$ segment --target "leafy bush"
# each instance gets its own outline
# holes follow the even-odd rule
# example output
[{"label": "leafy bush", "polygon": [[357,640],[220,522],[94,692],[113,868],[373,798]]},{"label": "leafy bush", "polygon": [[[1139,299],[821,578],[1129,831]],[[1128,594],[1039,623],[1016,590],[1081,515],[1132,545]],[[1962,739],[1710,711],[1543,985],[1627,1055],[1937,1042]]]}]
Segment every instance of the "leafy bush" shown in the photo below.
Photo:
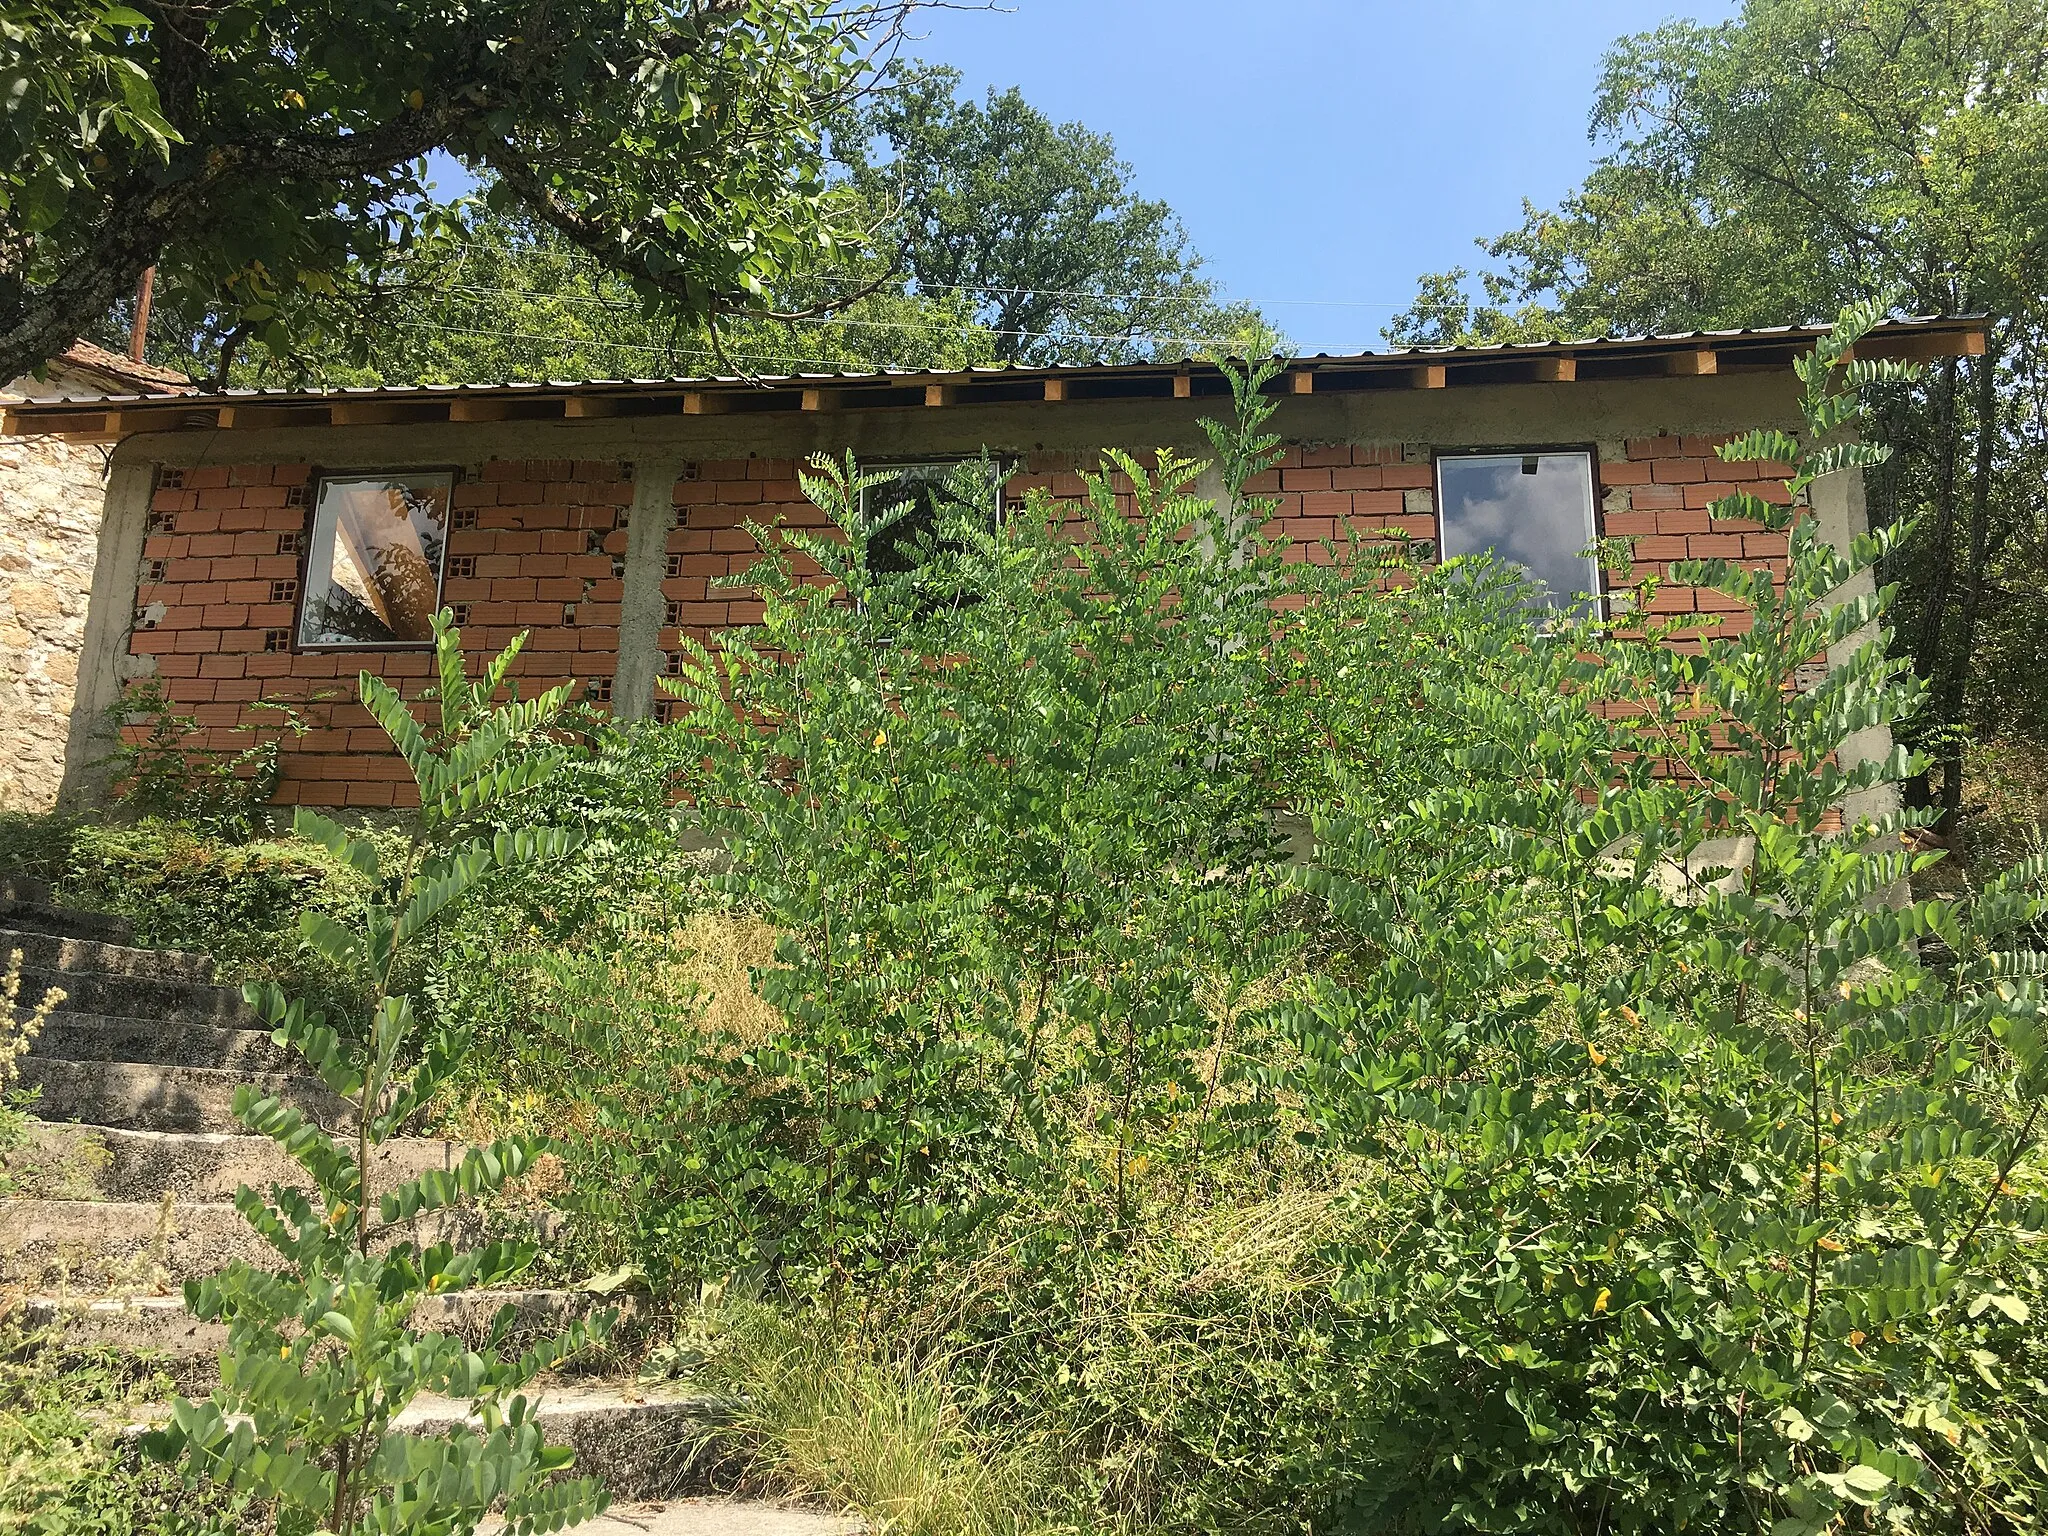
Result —
[{"label": "leafy bush", "polygon": [[357,978],[340,975],[301,943],[299,914],[313,910],[344,922],[355,920],[369,894],[363,877],[315,846],[296,839],[242,842],[189,823],[153,819],[101,822],[59,814],[0,817],[0,867],[49,880],[59,903],[122,917],[134,927],[137,944],[212,953],[225,975],[271,980],[339,1010],[351,997]]},{"label": "leafy bush", "polygon": [[[2048,1430],[2035,1401],[2043,1182],[2031,1168],[2043,1090],[2039,859],[1961,899],[1908,899],[1916,826],[1888,789],[1917,765],[1857,750],[1917,702],[1879,627],[1892,594],[1857,587],[1888,541],[1828,549],[1804,505],[1813,482],[1883,456],[1851,439],[1860,389],[1899,370],[1847,358],[1869,312],[1852,313],[1800,368],[1810,439],[1754,432],[1722,449],[1730,460],[1791,466],[1783,488],[1714,509],[1789,537],[1789,571],[1690,561],[1673,574],[1735,607],[1726,631],[1533,610],[1513,572],[1352,548],[1309,560],[1258,535],[1268,509],[1242,487],[1274,458],[1256,375],[1238,380],[1239,425],[1210,429],[1229,494],[1220,506],[1192,494],[1197,465],[1113,455],[1076,510],[1036,497],[999,530],[944,516],[908,572],[871,572],[866,549],[901,513],[862,514],[859,470],[820,462],[805,483],[844,539],[759,530],[763,627],[696,656],[682,681],[696,814],[725,835],[733,863],[717,883],[783,934],[757,985],[776,1011],[765,1032],[699,1024],[682,998],[651,1028],[583,1006],[588,1041],[631,1040],[623,1069],[584,1080],[595,1109],[574,1167],[660,1292],[739,1276],[887,1354],[946,1362],[979,1435],[1044,1470],[1063,1492],[1033,1492],[1049,1522],[1105,1517],[1180,1529],[1530,1530],[2019,1530],[2048,1491]],[[1286,814],[1312,818],[1314,859],[1289,868]]]},{"label": "leafy bush", "polygon": [[0,1321],[0,1530],[18,1536],[241,1536],[263,1528],[249,1498],[207,1482],[184,1483],[166,1469],[138,1464],[118,1438],[117,1422],[166,1385],[161,1379],[132,1380],[132,1365],[101,1358],[79,1359],[75,1347],[60,1349],[49,1336]]},{"label": "leafy bush", "polygon": [[[559,757],[544,735],[567,695],[564,687],[524,703],[492,704],[521,645],[517,641],[468,682],[457,633],[436,615],[439,723],[431,736],[389,684],[363,673],[360,696],[412,770],[421,796],[408,836],[392,850],[301,807],[296,829],[363,876],[375,893],[354,929],[314,911],[301,919],[305,939],[335,967],[363,975],[370,1001],[358,1048],[273,984],[250,984],[244,994],[348,1108],[353,1138],[325,1132],[302,1109],[249,1088],[237,1089],[234,1113],[250,1131],[270,1137],[302,1167],[314,1193],[282,1184],[237,1190],[236,1207],[287,1263],[274,1273],[239,1262],[185,1288],[194,1315],[229,1325],[220,1388],[203,1404],[180,1398],[144,1443],[151,1454],[270,1501],[295,1519],[335,1533],[470,1532],[497,1505],[514,1533],[548,1532],[602,1510],[606,1494],[593,1479],[549,1480],[573,1459],[567,1449],[545,1446],[532,1403],[517,1390],[606,1331],[582,1323],[507,1360],[496,1356],[517,1309],[503,1308],[480,1352],[453,1335],[413,1331],[409,1318],[422,1298],[510,1282],[533,1264],[531,1241],[500,1241],[463,1251],[446,1239],[416,1244],[410,1224],[495,1192],[533,1164],[537,1143],[519,1136],[469,1150],[452,1170],[429,1172],[380,1192],[369,1187],[372,1152],[419,1114],[469,1045],[463,1030],[449,1020],[423,1033],[407,996],[392,985],[406,950],[492,870],[512,870],[560,855],[572,842],[562,831],[478,833],[478,814],[545,779]],[[393,1422],[421,1390],[471,1400],[476,1419],[439,1438],[402,1432]]]},{"label": "leafy bush", "polygon": [[[1339,1292],[1370,1321],[1380,1383],[1399,1383],[1352,1450],[1356,1509],[1372,1521],[1625,1530],[1696,1526],[1814,1533],[1881,1507],[1895,1529],[1995,1529],[2037,1498],[2042,1418],[2005,1390],[2040,1368],[2024,1294],[2041,1294],[2034,1246],[2048,1207],[2009,1184],[2048,1093],[2040,1032],[2042,959],[2001,948],[2042,913],[2043,862],[2022,866],[1969,899],[1897,900],[1915,863],[1900,835],[1928,819],[1871,796],[1912,771],[1907,756],[1845,761],[1852,736],[1900,720],[1916,692],[1874,628],[1889,595],[1842,595],[1890,546],[1885,536],[1830,550],[1798,504],[1818,476],[1881,459],[1881,449],[1829,441],[1882,366],[1839,364],[1861,326],[1851,322],[1799,364],[1813,444],[1759,431],[1722,447],[1727,460],[1794,464],[1782,501],[1738,494],[1715,509],[1790,535],[1788,577],[1719,560],[1682,563],[1676,578],[1736,598],[1751,620],[1745,633],[1684,646],[1616,645],[1577,631],[1532,637],[1511,688],[1480,678],[1431,695],[1469,733],[1431,794],[1392,804],[1361,774],[1319,826],[1320,866],[1303,877],[1371,971],[1320,986],[1284,1014],[1300,1053],[1298,1092],[1328,1144],[1414,1173],[1373,1239],[1343,1252]],[[1825,681],[1800,691],[1799,667],[1820,654],[1836,660]]]},{"label": "leafy bush", "polygon": [[[958,509],[986,504],[986,486],[963,485],[909,570],[869,570],[868,550],[905,509],[864,517],[860,500],[879,480],[822,461],[806,488],[838,521],[847,542],[791,530],[746,579],[766,600],[760,629],[696,655],[678,691],[690,705],[678,730],[705,766],[684,781],[700,820],[726,836],[732,871],[715,882],[785,935],[760,984],[780,1023],[765,1039],[717,1029],[662,1031],[665,1051],[621,1092],[591,1155],[633,1164],[650,1216],[641,1263],[659,1283],[765,1269],[801,1290],[909,1266],[965,1237],[1004,1190],[1073,1180],[1117,1222],[1142,1167],[1229,1142],[1245,1121],[1229,1098],[1239,1058],[1219,1051],[1208,995],[1238,1010],[1244,982],[1272,968],[1271,918],[1284,902],[1274,785],[1305,762],[1310,717],[1270,711],[1270,698],[1315,694],[1292,651],[1274,644],[1273,588],[1323,593],[1342,620],[1395,640],[1401,617],[1369,601],[1370,559],[1326,579],[1266,542],[1238,553],[1257,508],[1224,511],[1191,494],[1197,464],[1165,455],[1151,466],[1123,457],[1096,477],[1076,514],[1039,498],[998,532]],[[1246,427],[1217,441],[1247,475],[1258,457],[1259,380],[1245,379]]]},{"label": "leafy bush", "polygon": [[148,677],[131,684],[108,714],[122,741],[109,758],[111,803],[125,814],[191,823],[209,834],[236,839],[252,837],[270,826],[269,804],[281,774],[283,737],[304,735],[310,728],[297,708],[271,701],[257,701],[249,707],[273,715],[275,735],[259,735],[247,746],[233,752],[206,746],[196,717],[176,711],[158,678]]}]

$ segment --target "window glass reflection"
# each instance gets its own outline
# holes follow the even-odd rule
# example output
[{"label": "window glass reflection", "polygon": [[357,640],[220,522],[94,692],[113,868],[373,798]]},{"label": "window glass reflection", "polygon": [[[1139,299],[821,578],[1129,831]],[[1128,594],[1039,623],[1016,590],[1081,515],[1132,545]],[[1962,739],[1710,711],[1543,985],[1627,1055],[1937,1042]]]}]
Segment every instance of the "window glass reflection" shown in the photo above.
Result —
[{"label": "window glass reflection", "polygon": [[431,618],[438,607],[452,475],[443,474],[329,479],[322,482],[316,508],[299,636],[301,645],[411,645],[431,642]]},{"label": "window glass reflection", "polygon": [[1581,452],[1443,457],[1438,460],[1440,541],[1446,558],[1492,551],[1496,558],[1522,567],[1540,588],[1536,599],[1553,608],[1568,607],[1578,595],[1599,592],[1597,563],[1584,553],[1596,540],[1591,455]]}]

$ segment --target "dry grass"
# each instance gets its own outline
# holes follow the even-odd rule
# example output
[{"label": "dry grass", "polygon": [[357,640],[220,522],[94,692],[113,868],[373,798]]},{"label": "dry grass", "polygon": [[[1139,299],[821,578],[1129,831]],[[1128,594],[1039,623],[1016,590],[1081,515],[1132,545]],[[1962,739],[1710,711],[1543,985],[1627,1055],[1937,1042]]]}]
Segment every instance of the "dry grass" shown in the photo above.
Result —
[{"label": "dry grass", "polygon": [[[698,1031],[723,1035],[746,1047],[767,1038],[780,1023],[779,1015],[754,993],[750,971],[772,963],[778,930],[754,916],[706,910],[693,913],[669,929],[632,934],[621,946],[529,954],[514,975],[526,1021],[547,1025],[560,1040],[612,1037],[607,1060],[641,1042]],[[569,1078],[543,1055],[537,1062],[497,1064],[452,1089],[440,1122],[446,1133],[463,1140],[487,1140],[512,1130],[562,1130],[585,1123],[591,1107],[564,1092]],[[534,1037],[545,1040],[548,1030],[535,1029]]]},{"label": "dry grass", "polygon": [[749,971],[771,964],[778,932],[760,918],[706,910],[692,913],[672,935],[678,954],[673,966],[676,981],[693,989],[704,999],[700,1022],[706,1029],[728,1033],[749,1044],[765,1038],[779,1025],[779,1014],[754,993]]},{"label": "dry grass", "polygon": [[974,1441],[937,1366],[878,1359],[853,1342],[835,1336],[822,1316],[801,1323],[762,1307],[740,1306],[722,1314],[714,1356],[716,1374],[736,1395],[738,1436],[750,1446],[752,1478],[780,1496],[816,1497],[864,1516],[873,1529],[895,1536],[1015,1536],[1036,1526],[1023,1478]]}]

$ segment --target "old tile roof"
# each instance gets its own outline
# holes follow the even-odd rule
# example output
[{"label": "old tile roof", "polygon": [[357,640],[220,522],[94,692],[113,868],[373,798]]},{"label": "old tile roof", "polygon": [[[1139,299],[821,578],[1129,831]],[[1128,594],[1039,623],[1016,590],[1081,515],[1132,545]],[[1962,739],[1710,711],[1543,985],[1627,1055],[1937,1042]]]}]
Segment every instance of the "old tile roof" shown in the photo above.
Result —
[{"label": "old tile roof", "polygon": [[54,360],[65,367],[99,375],[118,385],[125,385],[130,394],[138,396],[186,395],[198,392],[198,387],[189,376],[176,370],[146,363],[137,363],[128,357],[86,341],[76,341]]}]

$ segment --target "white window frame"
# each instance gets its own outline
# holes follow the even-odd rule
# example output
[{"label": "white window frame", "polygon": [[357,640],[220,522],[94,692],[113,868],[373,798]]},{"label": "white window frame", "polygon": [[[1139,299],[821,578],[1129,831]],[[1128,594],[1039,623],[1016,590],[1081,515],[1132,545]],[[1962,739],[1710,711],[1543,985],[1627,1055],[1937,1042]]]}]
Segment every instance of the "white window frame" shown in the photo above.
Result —
[{"label": "white window frame", "polygon": [[433,612],[442,607],[449,547],[453,530],[453,488],[461,482],[458,471],[428,468],[395,470],[371,469],[322,472],[317,476],[308,516],[304,558],[299,581],[299,607],[293,627],[294,650],[311,653],[334,651],[413,651],[433,648],[431,635],[424,639],[362,640],[307,639],[306,628],[316,600],[316,582],[323,598],[332,581],[336,526],[332,519],[323,526],[322,512],[329,487],[384,483],[416,488],[440,488],[445,494],[442,535],[434,568]]},{"label": "white window frame", "polygon": [[[1454,547],[1449,500],[1445,493],[1444,467],[1447,463],[1498,462],[1551,458],[1576,458],[1583,464],[1586,514],[1585,537],[1572,553],[1583,567],[1587,580],[1582,590],[1598,603],[1605,603],[1604,578],[1598,557],[1576,553],[1597,546],[1602,538],[1602,512],[1598,489],[1597,450],[1581,445],[1566,444],[1529,447],[1507,447],[1441,452],[1434,457],[1433,470],[1438,553],[1442,560],[1483,553],[1493,546],[1481,545],[1462,549]],[[1577,600],[1577,592],[1553,593],[1545,589],[1544,606],[1560,613]],[[1503,563],[1517,563],[1497,555]]]}]

